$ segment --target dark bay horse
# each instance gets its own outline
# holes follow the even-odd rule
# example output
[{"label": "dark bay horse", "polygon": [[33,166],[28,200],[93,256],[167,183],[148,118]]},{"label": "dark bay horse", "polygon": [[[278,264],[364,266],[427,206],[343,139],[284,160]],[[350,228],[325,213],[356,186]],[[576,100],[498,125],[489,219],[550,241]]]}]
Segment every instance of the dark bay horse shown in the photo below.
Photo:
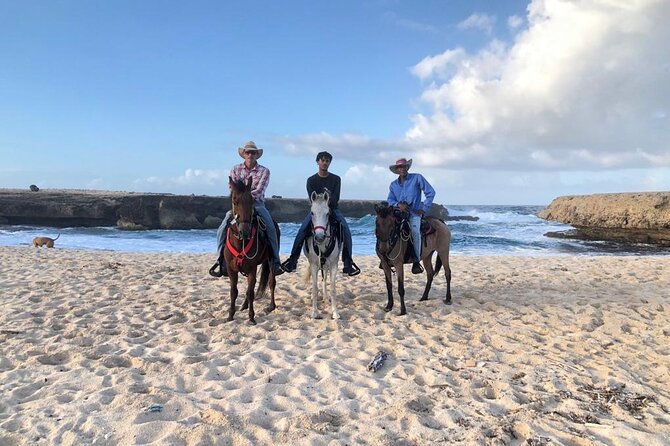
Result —
[{"label": "dark bay horse", "polygon": [[[409,262],[405,262],[405,257],[409,244],[411,230],[400,223],[402,216],[386,202],[375,205],[376,218],[375,233],[377,238],[376,247],[376,252],[381,261],[381,265],[384,271],[388,298],[387,305],[384,310],[388,312],[392,310],[394,302],[393,296],[392,273],[394,268],[397,275],[398,291],[400,302],[400,315],[406,315],[404,296],[404,264]],[[431,228],[428,234],[424,236],[421,257],[427,277],[426,285],[420,301],[427,300],[433,279],[443,264],[447,283],[447,292],[444,300],[445,304],[451,304],[451,293],[450,289],[451,271],[449,264],[449,250],[451,238],[451,232],[447,226],[442,220],[432,217],[425,217]],[[434,251],[438,253],[434,270],[431,261]]]},{"label": "dark bay horse", "polygon": [[[254,200],[251,194],[252,177],[248,178],[246,182],[240,181],[235,182],[229,176],[229,185],[231,193],[232,216],[227,231],[226,243],[223,249],[223,254],[227,267],[230,283],[230,294],[231,298],[228,321],[233,321],[236,308],[236,301],[238,294],[238,273],[247,277],[247,284],[246,297],[241,310],[248,308],[249,312],[249,323],[256,325],[254,307],[255,293],[260,299],[264,295],[269,285],[271,301],[265,311],[269,313],[276,308],[274,292],[275,292],[276,280],[270,265],[270,257],[271,251],[270,242],[261,233],[259,225],[260,217],[256,215],[254,208]],[[254,292],[257,278],[257,265],[261,265],[261,274],[257,292]],[[279,227],[276,234],[279,240]]]}]

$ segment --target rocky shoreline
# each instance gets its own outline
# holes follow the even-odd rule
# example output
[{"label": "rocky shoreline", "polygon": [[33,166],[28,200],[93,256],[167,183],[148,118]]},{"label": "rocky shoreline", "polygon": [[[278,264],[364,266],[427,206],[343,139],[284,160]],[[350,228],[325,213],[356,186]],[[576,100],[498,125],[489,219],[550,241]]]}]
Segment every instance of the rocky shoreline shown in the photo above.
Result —
[{"label": "rocky shoreline", "polygon": [[576,228],[568,231],[547,233],[546,236],[589,240],[598,240],[631,243],[644,243],[670,247],[670,192],[646,192],[644,193],[624,193],[558,197],[546,208],[538,213],[537,217],[570,225]]},{"label": "rocky shoreline", "polygon": [[[206,229],[217,228],[230,207],[230,196],[181,195],[149,193],[53,189],[26,190],[12,189],[0,189],[0,224],[11,225],[32,225],[56,227],[81,227],[112,226],[128,230],[163,229]],[[308,199],[276,198],[267,198],[266,205],[277,222],[300,222],[309,211]],[[346,217],[358,218],[374,213],[375,200],[340,200],[340,209]],[[450,217],[445,206],[433,204],[429,214],[446,220],[463,219],[477,219],[472,217]]]}]

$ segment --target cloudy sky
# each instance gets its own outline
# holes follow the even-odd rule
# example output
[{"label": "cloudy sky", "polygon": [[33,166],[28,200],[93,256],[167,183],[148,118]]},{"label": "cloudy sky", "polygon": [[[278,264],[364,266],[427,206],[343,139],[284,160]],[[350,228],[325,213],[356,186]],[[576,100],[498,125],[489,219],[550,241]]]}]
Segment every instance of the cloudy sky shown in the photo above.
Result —
[{"label": "cloudy sky", "polygon": [[413,158],[412,172],[423,173],[436,188],[438,204],[546,204],[559,195],[635,191],[670,190],[670,27],[670,0],[544,0],[522,1],[444,0],[248,1],[244,2],[81,0],[15,2],[0,0],[0,188],[65,188],[226,195],[228,170],[240,161],[236,148],[251,138],[265,150],[260,162],[272,170],[268,196],[305,197],[305,178],[315,172],[314,153],[328,149],[335,157],[331,170],[343,177],[342,198],[384,199],[393,176],[387,167],[400,157]]}]

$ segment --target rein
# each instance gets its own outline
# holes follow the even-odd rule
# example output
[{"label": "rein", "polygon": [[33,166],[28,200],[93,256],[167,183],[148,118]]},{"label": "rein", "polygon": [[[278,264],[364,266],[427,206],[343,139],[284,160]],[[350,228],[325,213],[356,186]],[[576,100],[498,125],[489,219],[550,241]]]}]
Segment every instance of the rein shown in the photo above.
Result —
[{"label": "rein", "polygon": [[[258,250],[259,244],[257,238],[258,238],[257,227],[256,225],[252,225],[251,231],[251,235],[249,239],[250,243],[245,244],[243,239],[239,236],[239,233],[232,232],[229,226],[227,235],[226,246],[230,252],[236,259],[236,266],[241,267],[245,258],[251,260],[255,258],[258,254]],[[231,235],[233,235],[242,242],[242,248],[240,251],[232,245],[231,239]],[[249,253],[254,245],[256,246],[256,251],[253,256],[249,257]],[[253,243],[255,239],[256,243]]]},{"label": "rein", "polygon": [[317,229],[322,229],[325,233],[325,239],[329,241],[325,245],[325,249],[322,249],[323,243],[319,244],[316,242],[316,238],[312,236],[313,243],[312,244],[314,251],[319,257],[320,262],[320,266],[322,269],[327,260],[330,256],[334,250],[337,237],[337,230],[334,235],[328,230],[331,228],[330,221],[325,227],[320,225],[312,225],[312,234]]},{"label": "rein", "polygon": [[378,237],[377,244],[377,251],[380,252],[380,247],[382,243],[386,244],[388,249],[383,254],[388,264],[398,259],[402,254],[404,257],[404,250],[399,248],[394,256],[390,259],[389,255],[394,249],[399,239],[405,242],[411,239],[411,230],[408,226],[408,219],[402,219],[399,224],[394,224],[394,228],[389,237],[389,240],[382,242]]}]

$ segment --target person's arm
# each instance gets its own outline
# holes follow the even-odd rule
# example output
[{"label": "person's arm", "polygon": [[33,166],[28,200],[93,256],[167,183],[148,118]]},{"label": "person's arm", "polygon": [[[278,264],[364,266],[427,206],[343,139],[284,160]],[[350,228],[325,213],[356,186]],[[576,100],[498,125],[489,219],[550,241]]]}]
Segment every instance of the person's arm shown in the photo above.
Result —
[{"label": "person's arm", "polygon": [[340,197],[341,183],[341,179],[339,176],[335,176],[335,179],[333,187],[333,191],[331,192],[330,203],[332,208],[335,209],[337,208],[339,203]]},{"label": "person's arm", "polygon": [[387,199],[388,204],[393,207],[397,206],[398,202],[398,197],[397,197],[393,187],[394,182],[392,182],[389,187],[389,193]]},{"label": "person's arm", "polygon": [[234,165],[230,172],[230,177],[232,178],[233,182],[236,182],[240,180],[240,169],[238,165]]},{"label": "person's arm", "polygon": [[258,174],[258,180],[255,185],[251,186],[253,187],[251,193],[254,199],[258,201],[263,199],[270,179],[270,171],[266,168],[262,168]]},{"label": "person's arm", "polygon": [[308,199],[310,198],[313,191],[315,191],[314,179],[313,176],[310,176],[306,181],[306,187]]},{"label": "person's arm", "polygon": [[433,202],[435,195],[435,190],[425,178],[421,175],[421,187],[426,197],[423,203],[423,212],[427,214]]}]

